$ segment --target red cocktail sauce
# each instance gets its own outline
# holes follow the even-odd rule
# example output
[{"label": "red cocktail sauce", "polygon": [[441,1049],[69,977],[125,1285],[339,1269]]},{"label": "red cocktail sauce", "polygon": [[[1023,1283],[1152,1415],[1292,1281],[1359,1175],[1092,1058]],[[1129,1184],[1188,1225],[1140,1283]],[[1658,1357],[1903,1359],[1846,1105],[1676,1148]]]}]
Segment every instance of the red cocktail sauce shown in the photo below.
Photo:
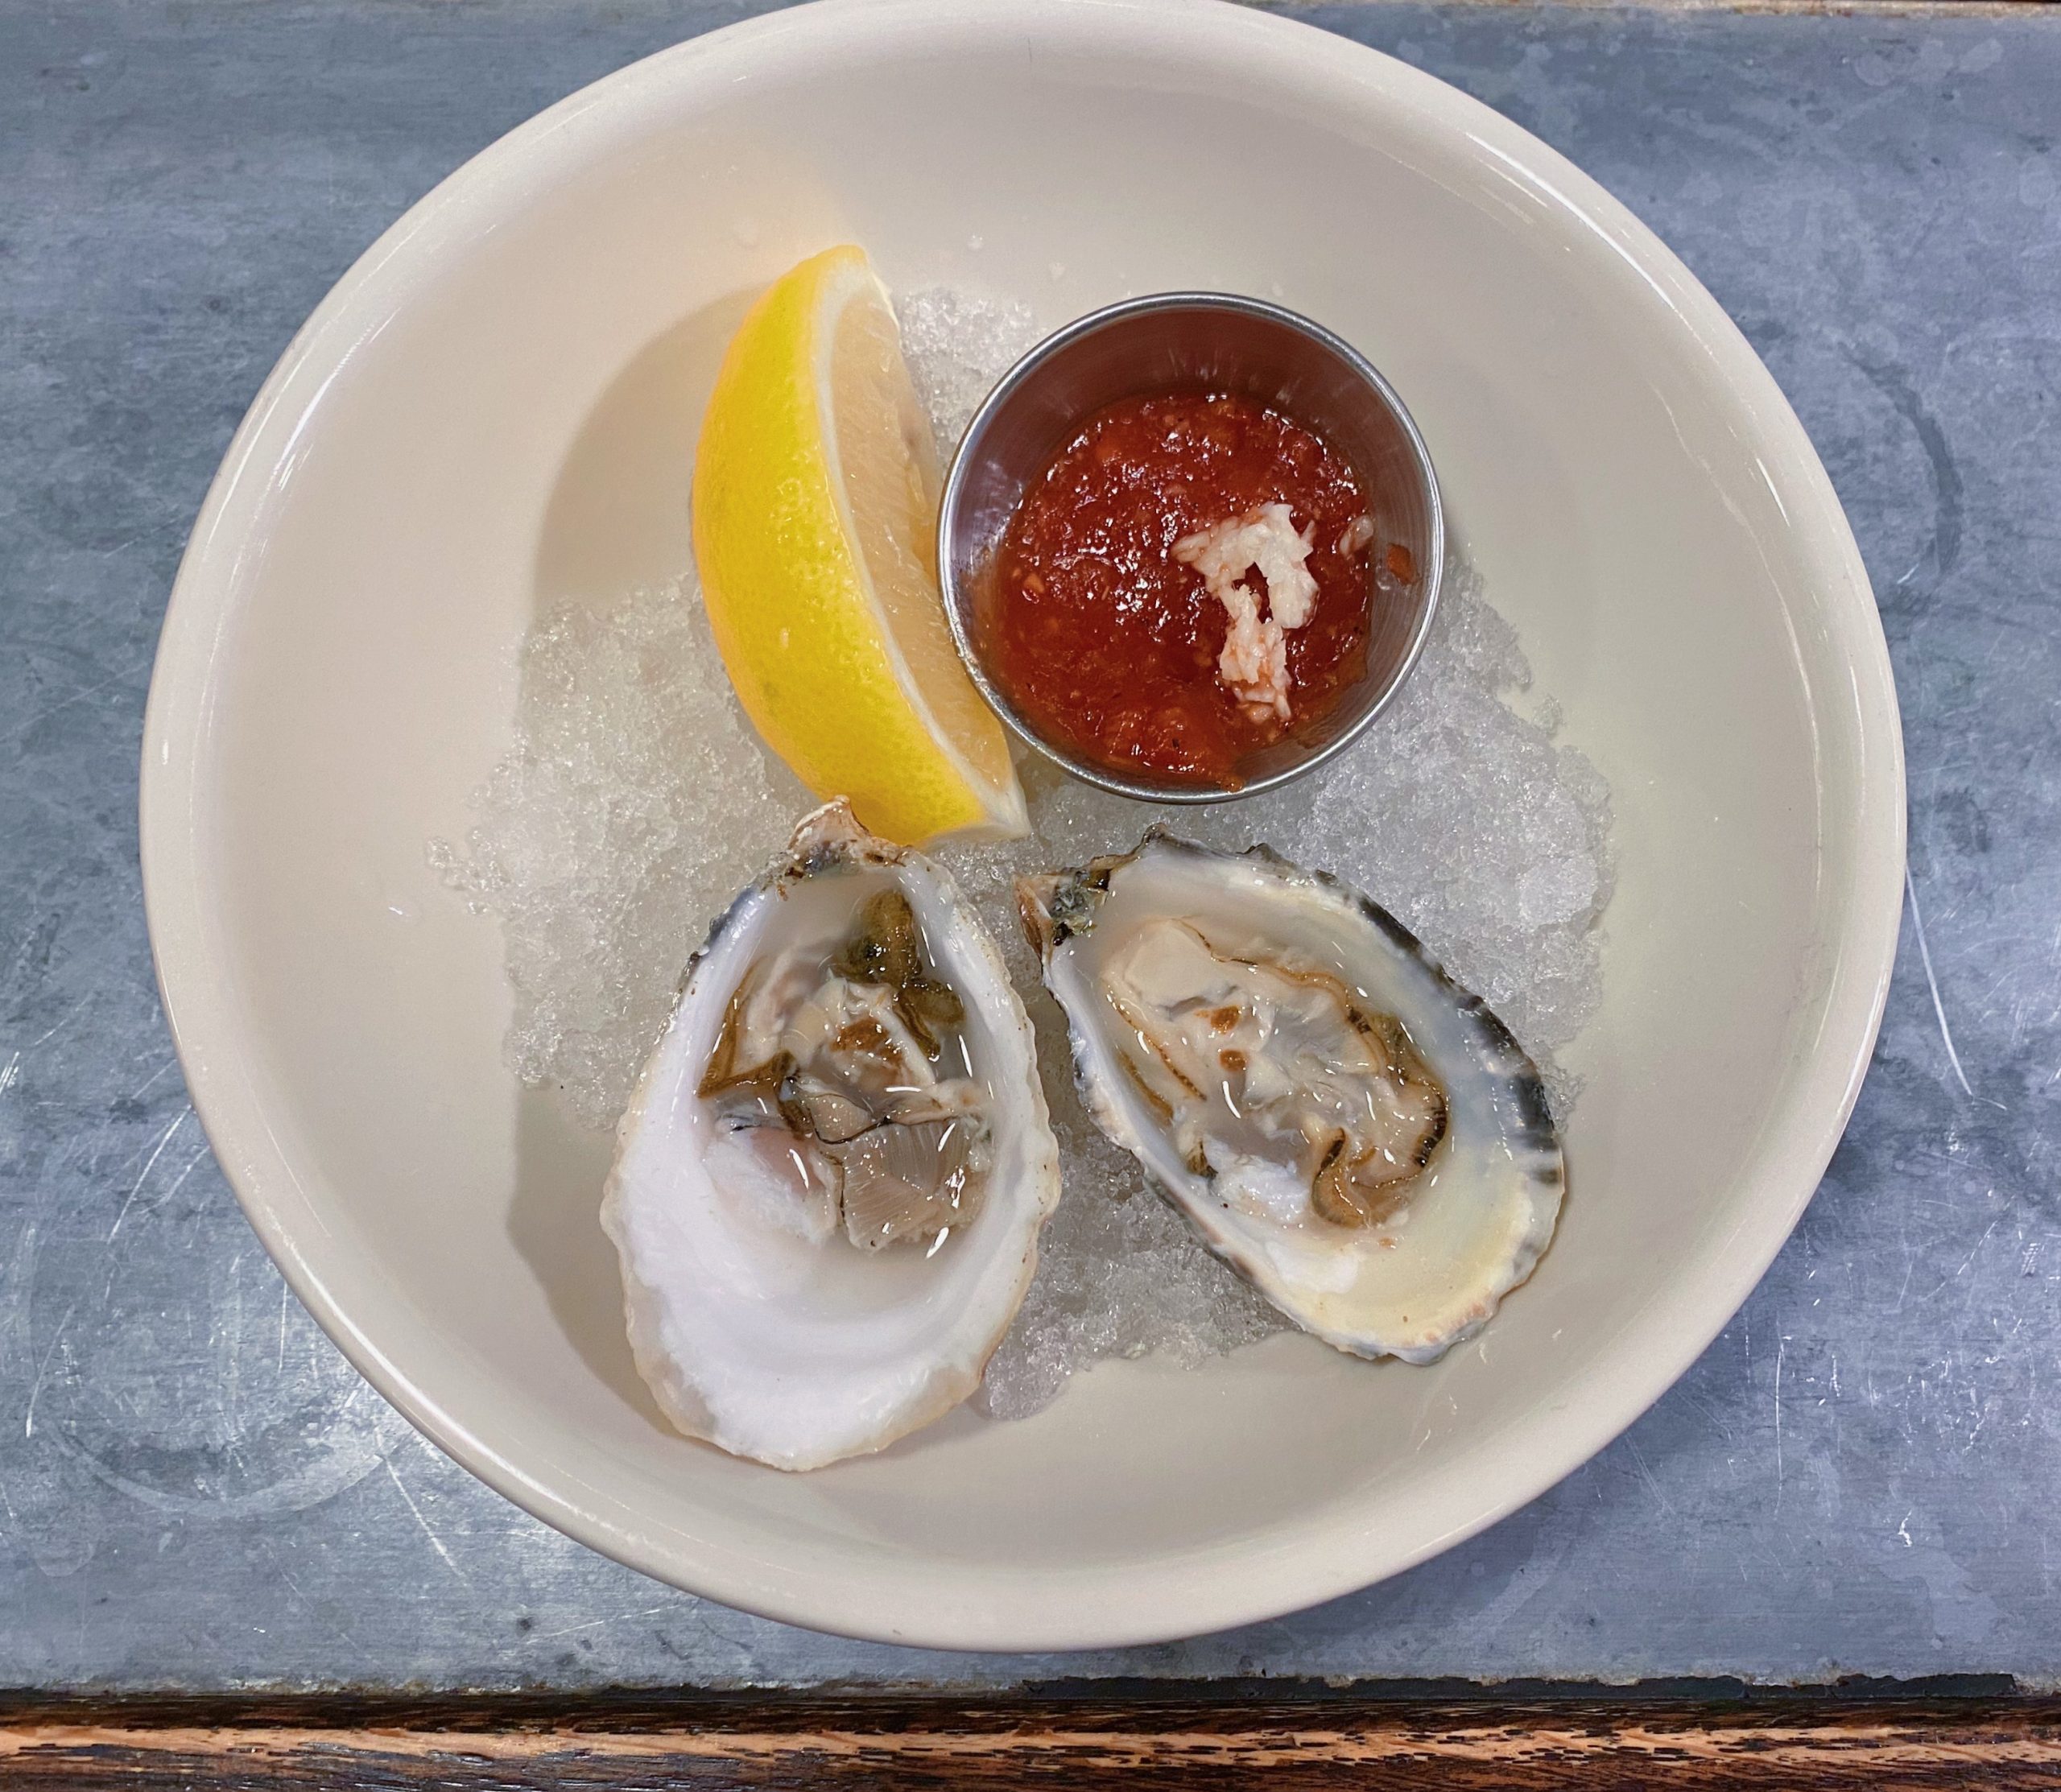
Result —
[{"label": "red cocktail sauce", "polygon": [[[1277,411],[1241,397],[1191,392],[1125,398],[1095,415],[1029,485],[993,559],[993,675],[1027,720],[1079,758],[1118,772],[1235,788],[1246,755],[1321,718],[1364,670],[1373,588],[1366,498],[1350,465],[1316,435]],[[1286,634],[1290,718],[1254,712],[1218,676],[1229,614],[1196,570],[1174,556],[1177,541],[1274,502],[1288,505],[1297,531],[1315,528],[1305,566],[1317,588],[1307,622]],[[1410,576],[1406,551],[1390,548],[1390,572]],[[1256,568],[1242,582],[1257,594],[1266,588]]]}]

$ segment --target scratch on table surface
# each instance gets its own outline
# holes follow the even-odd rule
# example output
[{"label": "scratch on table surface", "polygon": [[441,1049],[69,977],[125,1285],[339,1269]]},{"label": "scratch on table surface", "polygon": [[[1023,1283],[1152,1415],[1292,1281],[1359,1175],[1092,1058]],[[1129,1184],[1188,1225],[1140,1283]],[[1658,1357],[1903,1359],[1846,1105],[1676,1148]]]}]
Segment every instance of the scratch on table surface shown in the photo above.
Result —
[{"label": "scratch on table surface", "polygon": [[[1915,891],[1914,882],[1907,864],[1906,873],[1906,891],[1911,910],[1915,935],[1931,997],[1952,1068],[1964,1094],[1971,1100],[1976,1100],[1954,1041],[1944,1009],[1941,990],[1931,959],[1923,915]],[[2002,1108],[2003,1103],[1992,1101],[1990,1105]]]},{"label": "scratch on table surface", "polygon": [[39,724],[81,701],[119,685],[134,681],[147,669],[150,663],[147,660],[89,686],[75,690],[62,699],[29,716],[4,737],[10,741],[19,741]]},{"label": "scratch on table surface", "polygon": [[31,1354],[29,1314],[39,1229],[32,1219],[23,1226],[17,1237],[3,1277],[0,1277],[0,1379],[14,1373],[18,1361],[25,1365]]},{"label": "scratch on table surface", "polygon": [[176,1053],[167,1055],[136,1088],[130,1093],[130,1100],[137,1100],[145,1094],[178,1063]]},{"label": "scratch on table surface", "polygon": [[66,1309],[40,1361],[28,1395],[24,1414],[23,1435],[25,1438],[33,1437],[36,1404],[46,1381],[51,1364],[63,1341],[76,1307],[76,1302]]},{"label": "scratch on table surface", "polygon": [[1653,1473],[1635,1438],[1628,1435],[1625,1440],[1628,1450],[1638,1471],[1661,1511],[1671,1516],[1675,1509]]},{"label": "scratch on table surface", "polygon": [[82,996],[55,1022],[23,1049],[32,1051],[46,1044],[85,1008],[93,998],[93,991]]},{"label": "scratch on table surface", "polygon": [[89,992],[76,1001],[52,1025],[27,1044],[14,1051],[6,1067],[0,1070],[0,1093],[19,1083],[25,1056],[35,1051],[47,1043],[88,1005],[93,993]]},{"label": "scratch on table surface", "polygon": [[[2015,1194],[1992,1219],[1961,1263],[1923,1299],[1929,1302],[1967,1272],[2002,1219],[2009,1214],[2017,1202]],[[1985,1190],[1984,1199],[1993,1198],[1995,1189],[1992,1187]]]},{"label": "scratch on table surface", "polygon": [[1964,1455],[1972,1451],[1990,1414],[1990,1404],[1981,1398],[1974,1388],[1967,1389],[1971,1407],[1975,1414],[1975,1422],[1962,1447],[1962,1452]]},{"label": "scratch on table surface", "polygon": [[1782,1406],[1782,1382],[1787,1338],[1778,1333],[1777,1356],[1774,1373],[1774,1405],[1773,1417],[1777,1489],[1775,1510],[1779,1511],[1782,1504],[1784,1479]]},{"label": "scratch on table surface", "polygon": [[212,1159],[212,1152],[204,1142],[162,1195],[153,1203],[153,1210],[165,1206],[196,1168]]},{"label": "scratch on table surface", "polygon": [[392,1460],[389,1456],[383,1464],[386,1472],[399,1494],[433,1548],[448,1569],[461,1580],[469,1582],[469,1578],[461,1568],[414,1497],[406,1487]]},{"label": "scratch on table surface", "polygon": [[159,1138],[128,1194],[107,1236],[107,1243],[113,1242],[159,1157],[192,1112],[190,1107],[183,1109]]},{"label": "scratch on table surface", "polygon": [[222,1379],[221,1407],[230,1455],[234,1455],[243,1418],[242,1352],[238,1347],[242,1332],[243,1305],[242,1266],[246,1253],[239,1250],[233,1255],[226,1272],[228,1288],[226,1323],[219,1322],[213,1327],[210,1343],[221,1350],[225,1359]]},{"label": "scratch on table surface", "polygon": [[672,1603],[630,1611],[617,1612],[565,1626],[549,1631],[536,1633],[530,1638],[532,1642],[548,1641],[632,1620],[656,1616],[674,1609]]}]

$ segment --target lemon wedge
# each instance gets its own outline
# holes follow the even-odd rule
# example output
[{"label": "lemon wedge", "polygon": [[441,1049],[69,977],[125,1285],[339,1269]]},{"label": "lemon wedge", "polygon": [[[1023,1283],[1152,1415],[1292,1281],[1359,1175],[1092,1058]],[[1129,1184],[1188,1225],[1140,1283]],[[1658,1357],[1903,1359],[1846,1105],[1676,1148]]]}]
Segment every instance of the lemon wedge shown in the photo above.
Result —
[{"label": "lemon wedge", "polygon": [[1004,731],[959,661],[939,594],[934,545],[940,477],[929,425],[913,388],[887,293],[861,250],[846,245],[807,259],[775,283],[754,306],[729,346],[702,427],[692,485],[694,547],[711,628],[741,704],[765,740],[819,796],[847,796],[860,820],[875,832],[911,845],[944,833],[1001,838],[1028,831]]}]

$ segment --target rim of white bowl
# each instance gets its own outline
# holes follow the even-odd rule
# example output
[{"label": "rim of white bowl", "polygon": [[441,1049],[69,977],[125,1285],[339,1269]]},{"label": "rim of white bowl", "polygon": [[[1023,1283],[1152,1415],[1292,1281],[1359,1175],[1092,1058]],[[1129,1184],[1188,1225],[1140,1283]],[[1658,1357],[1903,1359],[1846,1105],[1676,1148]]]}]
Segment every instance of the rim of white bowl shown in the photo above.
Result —
[{"label": "rim of white bowl", "polygon": [[[1827,474],[1775,381],[1717,302],[1645,225],[1565,158],[1481,102],[1386,55],[1311,27],[1212,0],[1043,0],[1034,13],[991,0],[820,0],[691,39],[611,74],[547,109],[471,159],[403,216],[339,281],[294,337],[235,434],[196,522],[167,605],[145,719],[139,817],[144,899],[165,1010],[196,1113],[253,1226],[312,1315],[375,1388],[432,1442],[519,1507],[581,1542],[659,1579],[759,1615],[857,1637],[940,1648],[1029,1651],[1119,1647],[1206,1633],[1303,1608],[1400,1573],[1477,1534],[1551,1487],[1607,1446],[1681,1377],[1749,1296],[1803,1213],[1843,1132],[1873,1051],[1892,967],[1902,906],[1905,817],[1902,733],[1886,645],[1857,547]],[[1022,33],[1029,24],[1080,47],[1181,48],[1464,138],[1621,260],[1680,320],[1744,412],[1796,544],[1815,572],[1831,641],[1850,667],[1857,750],[1856,867],[1817,1046],[1762,1137],[1755,1198],[1720,1247],[1707,1250],[1556,1402],[1494,1439],[1494,1492],[1460,1471],[1374,1512],[1320,1514],[1281,1538],[998,1583],[941,1567],[825,1570],[820,1559],[776,1563],[704,1534],[688,1552],[658,1537],[633,1506],[560,1469],[547,1480],[412,1384],[325,1280],[310,1191],[321,1183],[273,1133],[209,927],[200,831],[217,655],[227,631],[239,547],[316,394],[374,324],[392,289],[423,273],[553,164],[560,143],[634,127],[743,77],[769,53],[834,63],[845,48],[919,50]]]}]

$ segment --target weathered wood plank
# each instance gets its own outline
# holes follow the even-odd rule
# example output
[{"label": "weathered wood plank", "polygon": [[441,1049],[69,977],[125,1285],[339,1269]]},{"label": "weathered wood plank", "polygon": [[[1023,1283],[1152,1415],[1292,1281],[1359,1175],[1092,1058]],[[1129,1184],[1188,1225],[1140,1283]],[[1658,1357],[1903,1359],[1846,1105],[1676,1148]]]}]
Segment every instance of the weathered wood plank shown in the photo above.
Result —
[{"label": "weathered wood plank", "polygon": [[1134,1704],[1054,1700],[964,1703],[946,1701],[544,1700],[485,1698],[415,1702],[357,1699],[21,1705],[0,1710],[0,1779],[10,1786],[94,1789],[176,1785],[213,1792],[245,1788],[913,1788],[1050,1782],[1136,1788],[1231,1786],[1264,1771],[1274,1786],[1465,1792],[1551,1787],[1742,1789],[2022,1789],[2061,1787],[2061,1701],[1885,1702],[1785,1699],[1720,1707],[1596,1702],[1429,1706],[1344,1699],[1287,1703]]}]

